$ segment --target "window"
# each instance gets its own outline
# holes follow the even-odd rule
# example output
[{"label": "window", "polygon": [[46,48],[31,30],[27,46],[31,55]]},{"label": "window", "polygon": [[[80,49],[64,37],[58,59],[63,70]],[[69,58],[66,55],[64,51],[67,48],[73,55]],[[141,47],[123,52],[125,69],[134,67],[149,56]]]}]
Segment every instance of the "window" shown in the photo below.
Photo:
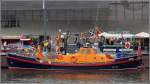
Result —
[{"label": "window", "polygon": [[2,27],[5,28],[19,27],[20,26],[19,21],[20,20],[17,20],[15,15],[2,15],[1,24],[2,22]]}]

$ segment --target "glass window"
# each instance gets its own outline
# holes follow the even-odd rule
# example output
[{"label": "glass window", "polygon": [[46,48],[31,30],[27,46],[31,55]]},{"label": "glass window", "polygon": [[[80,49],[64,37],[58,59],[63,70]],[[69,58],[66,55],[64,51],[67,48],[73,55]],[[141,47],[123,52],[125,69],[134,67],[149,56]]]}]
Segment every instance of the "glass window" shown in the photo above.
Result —
[{"label": "glass window", "polygon": [[9,11],[9,14],[8,11],[4,10],[6,11],[1,11],[3,12],[1,16],[2,17],[1,21],[3,29],[4,28],[8,28],[19,27],[20,25],[19,24],[19,20],[17,19],[15,14],[13,14],[13,11]]}]

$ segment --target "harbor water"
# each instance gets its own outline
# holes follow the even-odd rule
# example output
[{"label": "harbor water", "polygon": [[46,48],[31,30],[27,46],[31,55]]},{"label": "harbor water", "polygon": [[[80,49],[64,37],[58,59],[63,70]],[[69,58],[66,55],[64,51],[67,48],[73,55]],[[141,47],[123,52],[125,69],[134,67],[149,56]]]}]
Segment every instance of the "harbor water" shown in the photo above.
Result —
[{"label": "harbor water", "polygon": [[31,84],[31,83],[54,84],[106,84],[114,84],[118,83],[125,84],[123,83],[127,84],[131,83],[131,84],[135,83],[142,84],[149,84],[149,57],[150,56],[147,55],[143,56],[143,65],[144,69],[140,69],[120,70],[46,70],[42,71],[38,70],[31,70],[13,69],[14,70],[10,69],[6,68],[7,69],[2,68],[1,73],[1,82],[6,83],[27,83]]},{"label": "harbor water", "polygon": [[35,70],[27,70],[15,69],[11,70],[9,69],[2,69],[1,76],[2,79],[1,79],[3,83],[25,83],[32,84],[30,83],[51,84],[117,84],[115,83],[123,84],[127,84],[131,83],[131,84],[135,83],[142,84],[149,84],[149,69],[142,69],[124,70],[49,70],[45,71]]}]

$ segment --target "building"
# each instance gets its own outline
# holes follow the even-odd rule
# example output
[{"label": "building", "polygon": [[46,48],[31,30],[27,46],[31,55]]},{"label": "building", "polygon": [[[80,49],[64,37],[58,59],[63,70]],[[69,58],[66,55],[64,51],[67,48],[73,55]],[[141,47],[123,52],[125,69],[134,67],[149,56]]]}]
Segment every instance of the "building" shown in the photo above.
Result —
[{"label": "building", "polygon": [[[68,0],[70,1],[56,0],[57,1],[51,0],[45,0],[46,20],[47,21],[46,26],[46,31],[48,35],[53,35],[59,30],[57,29],[62,29],[62,31],[66,31],[68,30],[72,32],[81,32],[86,31],[94,27],[95,23],[101,26],[104,31],[119,30],[127,30],[133,33],[137,33],[142,31],[144,32],[148,32],[148,26],[149,18],[148,20],[149,14],[149,0],[111,0],[101,1],[103,0],[97,1],[92,1],[86,0],[80,1]],[[5,35],[12,35],[29,34],[40,35],[44,34],[43,17],[43,4],[42,0],[23,0],[19,1],[15,0],[2,0],[1,7],[1,20],[2,26],[1,33]]]}]

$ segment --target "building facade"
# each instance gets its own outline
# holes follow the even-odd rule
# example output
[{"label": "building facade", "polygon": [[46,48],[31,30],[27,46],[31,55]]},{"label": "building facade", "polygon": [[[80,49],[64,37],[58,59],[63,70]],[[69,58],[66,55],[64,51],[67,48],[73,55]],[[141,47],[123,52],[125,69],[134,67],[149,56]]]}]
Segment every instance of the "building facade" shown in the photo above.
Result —
[{"label": "building facade", "polygon": [[[92,28],[96,25],[100,25],[104,32],[105,31],[117,31],[115,30],[129,31],[133,33],[146,32],[148,33],[149,11],[149,1],[147,0],[137,0],[139,1],[132,0],[102,1],[71,1],[73,0],[67,1],[59,1],[47,0],[45,4],[46,16],[46,31],[48,35],[54,35],[60,29],[62,29],[62,31],[81,32],[87,31]],[[1,32],[4,35],[16,35],[25,34],[42,35],[45,31],[43,27],[44,22],[42,4],[43,6],[42,0],[36,0],[38,1],[30,0],[17,1],[9,0],[2,0],[1,7],[1,23],[2,27]]]}]

